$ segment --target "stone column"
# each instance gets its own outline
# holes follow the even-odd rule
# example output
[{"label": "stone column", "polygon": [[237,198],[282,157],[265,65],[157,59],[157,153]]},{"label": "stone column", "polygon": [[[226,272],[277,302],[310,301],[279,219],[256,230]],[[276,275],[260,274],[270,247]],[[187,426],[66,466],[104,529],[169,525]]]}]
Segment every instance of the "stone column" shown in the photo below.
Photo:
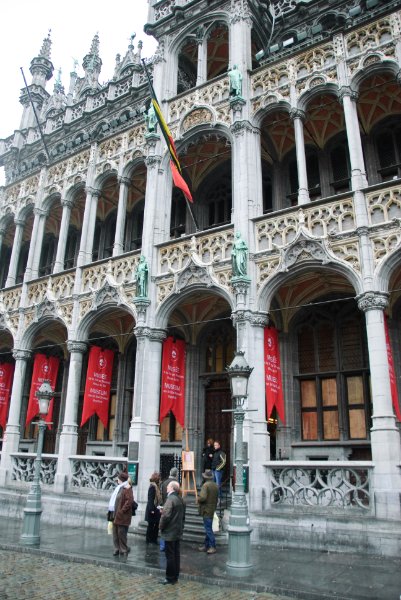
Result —
[{"label": "stone column", "polygon": [[233,322],[237,331],[237,349],[244,351],[244,355],[249,366],[253,368],[248,385],[248,399],[246,408],[250,411],[246,413],[244,425],[244,440],[248,445],[249,480],[250,484],[248,504],[251,511],[265,510],[269,505],[268,473],[264,465],[270,458],[270,439],[267,428],[265,398],[264,353],[264,329],[268,322],[268,314],[255,312],[247,310],[235,310],[232,315]]},{"label": "stone column", "polygon": [[[232,150],[232,191],[233,217],[235,230],[240,232],[244,240],[249,244],[248,225],[249,219],[262,214],[263,201],[261,161],[260,130],[255,128],[246,120],[236,120],[230,128],[234,135]],[[240,100],[230,102],[236,118],[241,115]],[[241,173],[240,177],[234,174]]]},{"label": "stone column", "polygon": [[70,353],[70,358],[64,419],[60,436],[57,470],[55,480],[55,491],[62,493],[66,491],[71,473],[71,466],[69,457],[76,454],[77,449],[78,429],[77,419],[83,356],[87,350],[86,342],[68,341],[67,346]]},{"label": "stone column", "polygon": [[95,228],[97,211],[98,201],[100,194],[100,190],[94,190],[92,193],[90,214],[88,228],[86,248],[86,263],[92,262],[92,257],[94,237]]},{"label": "stone column", "polygon": [[121,255],[124,251],[124,236],[125,230],[126,216],[127,202],[130,179],[122,177],[119,180],[119,195],[117,216],[116,223],[115,239],[113,249],[113,256]]},{"label": "stone column", "polygon": [[12,250],[9,267],[7,280],[6,281],[6,287],[15,285],[16,281],[18,262],[22,243],[22,239],[25,221],[19,219],[15,221],[15,233],[13,243]]},{"label": "stone column", "polygon": [[2,248],[4,235],[6,230],[5,227],[1,227],[0,230],[0,262],[1,260]]},{"label": "stone column", "polygon": [[61,220],[59,237],[58,241],[56,258],[53,270],[53,273],[57,273],[64,270],[65,260],[65,255],[70,219],[71,211],[73,207],[73,200],[62,200],[62,218]]},{"label": "stone column", "polygon": [[[198,48],[197,67],[197,77],[196,86],[199,86],[207,81],[207,39],[199,36],[197,39]],[[203,35],[203,31],[198,33]]]},{"label": "stone column", "polygon": [[[34,227],[32,233],[32,240],[27,264],[26,275],[23,279],[26,281],[30,279],[36,279],[39,274],[39,266],[42,249],[45,225],[48,212],[42,209],[34,208],[35,217],[35,221],[37,220],[36,236],[35,234]],[[31,256],[31,251],[33,247],[32,259]]]},{"label": "stone column", "polygon": [[372,502],[374,501],[376,518],[400,520],[401,516],[401,474],[400,470],[401,454],[400,436],[397,426],[392,404],[389,370],[387,355],[384,321],[384,310],[388,303],[388,295],[383,293],[367,292],[358,296],[358,307],[365,313],[370,367],[373,413],[372,417],[371,440],[372,458],[374,465],[371,493]]},{"label": "stone column", "polygon": [[11,454],[18,451],[20,436],[20,419],[22,398],[25,380],[27,362],[31,357],[31,351],[25,350],[14,350],[13,355],[15,362],[15,366],[9,413],[6,429],[3,438],[3,442],[0,467],[0,486],[6,486],[9,479],[9,475],[12,467]]},{"label": "stone column", "polygon": [[292,109],[290,115],[294,123],[295,141],[298,178],[298,203],[299,205],[307,203],[310,201],[308,186],[306,161],[304,137],[303,124],[305,117],[303,111],[296,109]]},{"label": "stone column", "polygon": [[347,86],[343,86],[340,90],[340,95],[343,105],[347,136],[351,168],[351,176],[352,190],[358,190],[367,186],[367,181],[359,125],[356,102],[358,95]]},{"label": "stone column", "polygon": [[96,191],[93,188],[87,187],[85,191],[86,191],[86,196],[84,213],[81,233],[79,253],[77,263],[77,267],[81,267],[83,265],[87,262],[87,256],[86,249],[89,223],[90,219],[92,194]]},{"label": "stone column", "polygon": [[137,341],[135,376],[133,407],[129,436],[129,442],[134,449],[134,454],[138,457],[140,476],[135,497],[144,502],[147,497],[148,481],[149,475],[160,467],[160,441],[159,424],[160,384],[162,347],[162,343],[166,336],[166,331],[143,326],[137,326],[134,331]]}]

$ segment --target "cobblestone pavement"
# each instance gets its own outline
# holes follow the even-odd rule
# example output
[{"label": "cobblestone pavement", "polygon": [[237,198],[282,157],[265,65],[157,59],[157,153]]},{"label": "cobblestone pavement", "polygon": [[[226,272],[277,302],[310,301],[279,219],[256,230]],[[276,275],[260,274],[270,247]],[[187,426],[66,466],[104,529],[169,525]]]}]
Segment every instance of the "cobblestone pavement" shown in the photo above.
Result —
[{"label": "cobblestone pavement", "polygon": [[31,553],[0,550],[0,600],[116,600],[147,600],[151,599],[206,600],[291,600],[287,597],[264,593],[247,592],[223,587],[211,586],[191,581],[181,581],[175,586],[163,586],[158,583],[159,579],[152,575],[125,573],[120,570],[96,565],[57,560]]}]

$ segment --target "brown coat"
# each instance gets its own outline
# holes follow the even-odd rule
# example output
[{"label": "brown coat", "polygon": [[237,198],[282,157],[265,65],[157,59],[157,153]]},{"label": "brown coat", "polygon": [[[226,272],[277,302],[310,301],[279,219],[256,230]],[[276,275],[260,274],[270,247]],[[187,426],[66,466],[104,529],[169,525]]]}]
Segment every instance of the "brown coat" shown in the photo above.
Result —
[{"label": "brown coat", "polygon": [[133,495],[133,491],[131,485],[127,487],[123,486],[119,491],[116,500],[115,504],[115,508],[114,525],[120,525],[129,526],[131,522],[132,516],[132,504],[134,499]]}]

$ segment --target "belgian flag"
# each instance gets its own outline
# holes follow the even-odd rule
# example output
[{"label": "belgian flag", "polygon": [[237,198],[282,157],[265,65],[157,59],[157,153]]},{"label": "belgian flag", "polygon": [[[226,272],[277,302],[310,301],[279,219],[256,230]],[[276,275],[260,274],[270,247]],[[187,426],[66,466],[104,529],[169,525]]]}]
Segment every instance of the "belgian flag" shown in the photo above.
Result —
[{"label": "belgian flag", "polygon": [[161,111],[144,59],[142,59],[143,66],[147,77],[151,96],[151,101],[155,111],[156,117],[170,153],[170,167],[172,172],[173,182],[175,186],[179,188],[190,202],[194,202],[188,186],[182,176],[182,169],[178,157],[174,141],[171,133]]}]

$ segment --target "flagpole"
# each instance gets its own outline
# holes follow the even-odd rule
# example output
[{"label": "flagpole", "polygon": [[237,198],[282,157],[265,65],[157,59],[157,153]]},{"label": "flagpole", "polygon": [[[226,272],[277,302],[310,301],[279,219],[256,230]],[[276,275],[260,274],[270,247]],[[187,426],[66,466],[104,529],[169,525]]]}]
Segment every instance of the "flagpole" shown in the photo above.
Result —
[{"label": "flagpole", "polygon": [[50,163],[50,158],[49,154],[44,138],[39,120],[34,103],[33,102],[27,82],[24,73],[22,66],[20,68],[23,78],[25,85],[26,90],[28,94],[29,99],[33,109],[34,114],[39,131],[44,147],[47,157],[47,158]]},{"label": "flagpole", "polygon": [[[151,94],[152,99],[156,102],[158,110],[155,111],[162,133],[167,145],[170,154],[170,158],[177,169],[177,171],[181,172],[181,167],[179,163],[178,158],[172,151],[170,146],[173,145],[174,153],[176,152],[173,141],[169,139],[167,133],[161,123],[164,119],[162,114],[159,115],[158,112],[162,113],[161,112],[159,104],[156,95],[146,64],[144,57],[141,60],[148,82]],[[196,219],[191,207],[188,199],[184,192],[183,193],[187,208],[192,219],[197,233],[200,230]],[[165,123],[167,130],[170,135],[167,124]]]}]

